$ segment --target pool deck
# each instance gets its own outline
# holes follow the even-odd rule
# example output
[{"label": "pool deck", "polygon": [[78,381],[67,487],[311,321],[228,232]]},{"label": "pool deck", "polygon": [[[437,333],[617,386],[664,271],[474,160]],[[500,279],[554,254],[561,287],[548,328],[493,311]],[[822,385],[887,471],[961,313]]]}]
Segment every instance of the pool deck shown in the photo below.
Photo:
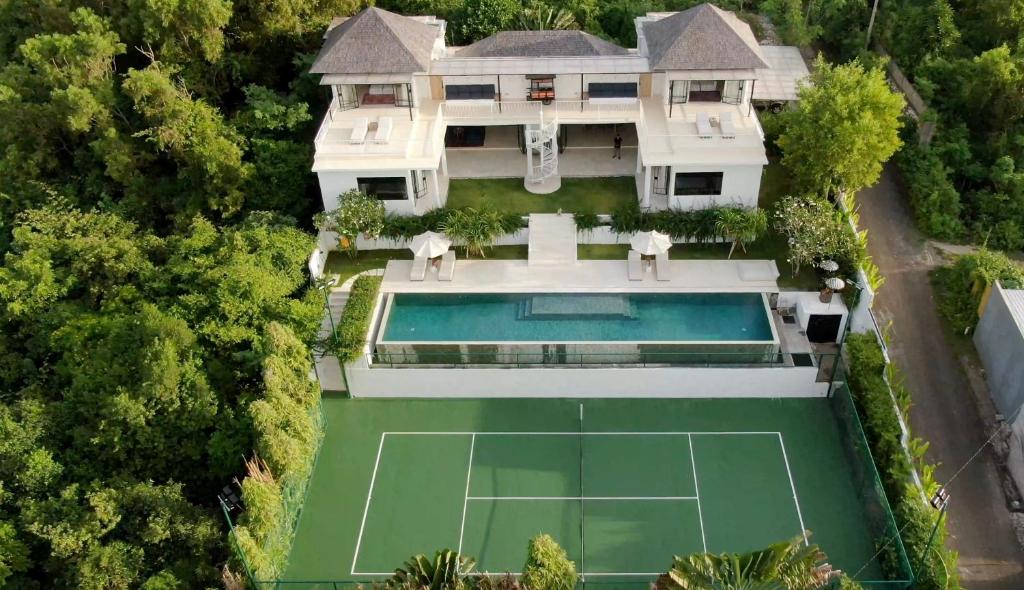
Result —
[{"label": "pool deck", "polygon": [[529,265],[526,260],[457,260],[453,281],[439,281],[436,266],[429,269],[424,281],[409,280],[412,260],[392,260],[387,263],[381,291],[393,293],[438,292],[511,293],[541,292],[546,293],[602,292],[607,293],[655,292],[674,293],[702,293],[779,292],[777,281],[779,273],[774,260],[671,260],[671,281],[657,281],[651,271],[644,272],[643,280],[629,281],[626,260],[588,260],[562,264]]}]

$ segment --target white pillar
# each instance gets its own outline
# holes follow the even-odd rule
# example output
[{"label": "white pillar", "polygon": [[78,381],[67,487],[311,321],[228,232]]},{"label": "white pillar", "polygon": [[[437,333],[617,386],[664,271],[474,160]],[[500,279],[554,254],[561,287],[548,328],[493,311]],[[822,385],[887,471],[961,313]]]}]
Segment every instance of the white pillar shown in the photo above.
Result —
[{"label": "white pillar", "polygon": [[441,200],[439,184],[437,170],[433,170],[430,174],[435,203],[436,208],[441,208]]},{"label": "white pillar", "polygon": [[415,169],[407,172],[405,176],[407,192],[407,202],[410,210],[410,214],[416,214],[415,199],[415,187],[411,176],[416,173]]},{"label": "white pillar", "polygon": [[641,200],[642,207],[650,207],[650,199],[652,180],[652,171],[651,166],[646,166],[644,169],[644,173],[643,194]]},{"label": "white pillar", "polygon": [[448,169],[447,165],[446,152],[442,146],[441,159],[441,169],[444,175],[448,177]]}]

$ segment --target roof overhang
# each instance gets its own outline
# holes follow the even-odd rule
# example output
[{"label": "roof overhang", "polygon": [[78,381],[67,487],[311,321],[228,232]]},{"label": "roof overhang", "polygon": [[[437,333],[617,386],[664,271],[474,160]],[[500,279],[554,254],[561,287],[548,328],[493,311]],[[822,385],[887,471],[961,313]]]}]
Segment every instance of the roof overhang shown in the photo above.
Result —
[{"label": "roof overhang", "polygon": [[408,83],[412,81],[413,74],[394,73],[390,74],[326,74],[321,77],[320,85],[365,84],[377,84]]}]

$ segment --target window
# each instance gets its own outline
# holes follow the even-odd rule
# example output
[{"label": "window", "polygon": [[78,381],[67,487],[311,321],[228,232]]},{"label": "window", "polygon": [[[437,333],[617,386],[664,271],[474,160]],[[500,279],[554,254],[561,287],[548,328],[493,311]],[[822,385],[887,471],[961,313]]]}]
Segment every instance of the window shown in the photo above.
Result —
[{"label": "window", "polygon": [[407,198],[406,189],[406,179],[403,175],[402,177],[383,177],[357,178],[358,189],[368,195],[376,198],[379,200],[403,200]]},{"label": "window", "polygon": [[743,100],[745,85],[745,80],[732,80],[724,82],[722,98],[722,102],[732,104],[741,104]]},{"label": "window", "polygon": [[477,84],[455,85],[445,85],[445,96],[447,100],[462,100],[491,99],[495,99],[495,86],[492,84]]},{"label": "window", "polygon": [[723,172],[701,172],[699,173],[677,173],[675,177],[675,195],[720,195],[722,190]]},{"label": "window", "polygon": [[683,104],[687,102],[688,92],[688,81],[684,80],[674,80],[670,82],[670,104]]},{"label": "window", "polygon": [[589,98],[636,98],[638,94],[636,83],[626,82],[628,83],[589,83],[588,88],[588,92]]},{"label": "window", "polygon": [[694,80],[689,82],[689,102],[720,102],[722,98],[723,82],[711,80]]}]

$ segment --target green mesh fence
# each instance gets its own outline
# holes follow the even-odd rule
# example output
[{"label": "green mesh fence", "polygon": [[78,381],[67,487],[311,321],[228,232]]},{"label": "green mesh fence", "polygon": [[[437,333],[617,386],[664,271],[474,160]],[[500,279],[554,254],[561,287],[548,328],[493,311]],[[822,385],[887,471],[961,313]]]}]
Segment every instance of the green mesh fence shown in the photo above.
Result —
[{"label": "green mesh fence", "polygon": [[[875,558],[887,579],[869,579],[860,572],[850,571],[846,573],[864,588],[870,590],[900,590],[910,587],[913,581],[913,573],[893,514],[882,485],[850,391],[845,380],[845,374],[840,362],[829,396],[830,402],[847,455],[852,477],[863,511],[864,517],[874,538],[877,551]],[[870,564],[865,564],[864,571],[870,570]]]}]

